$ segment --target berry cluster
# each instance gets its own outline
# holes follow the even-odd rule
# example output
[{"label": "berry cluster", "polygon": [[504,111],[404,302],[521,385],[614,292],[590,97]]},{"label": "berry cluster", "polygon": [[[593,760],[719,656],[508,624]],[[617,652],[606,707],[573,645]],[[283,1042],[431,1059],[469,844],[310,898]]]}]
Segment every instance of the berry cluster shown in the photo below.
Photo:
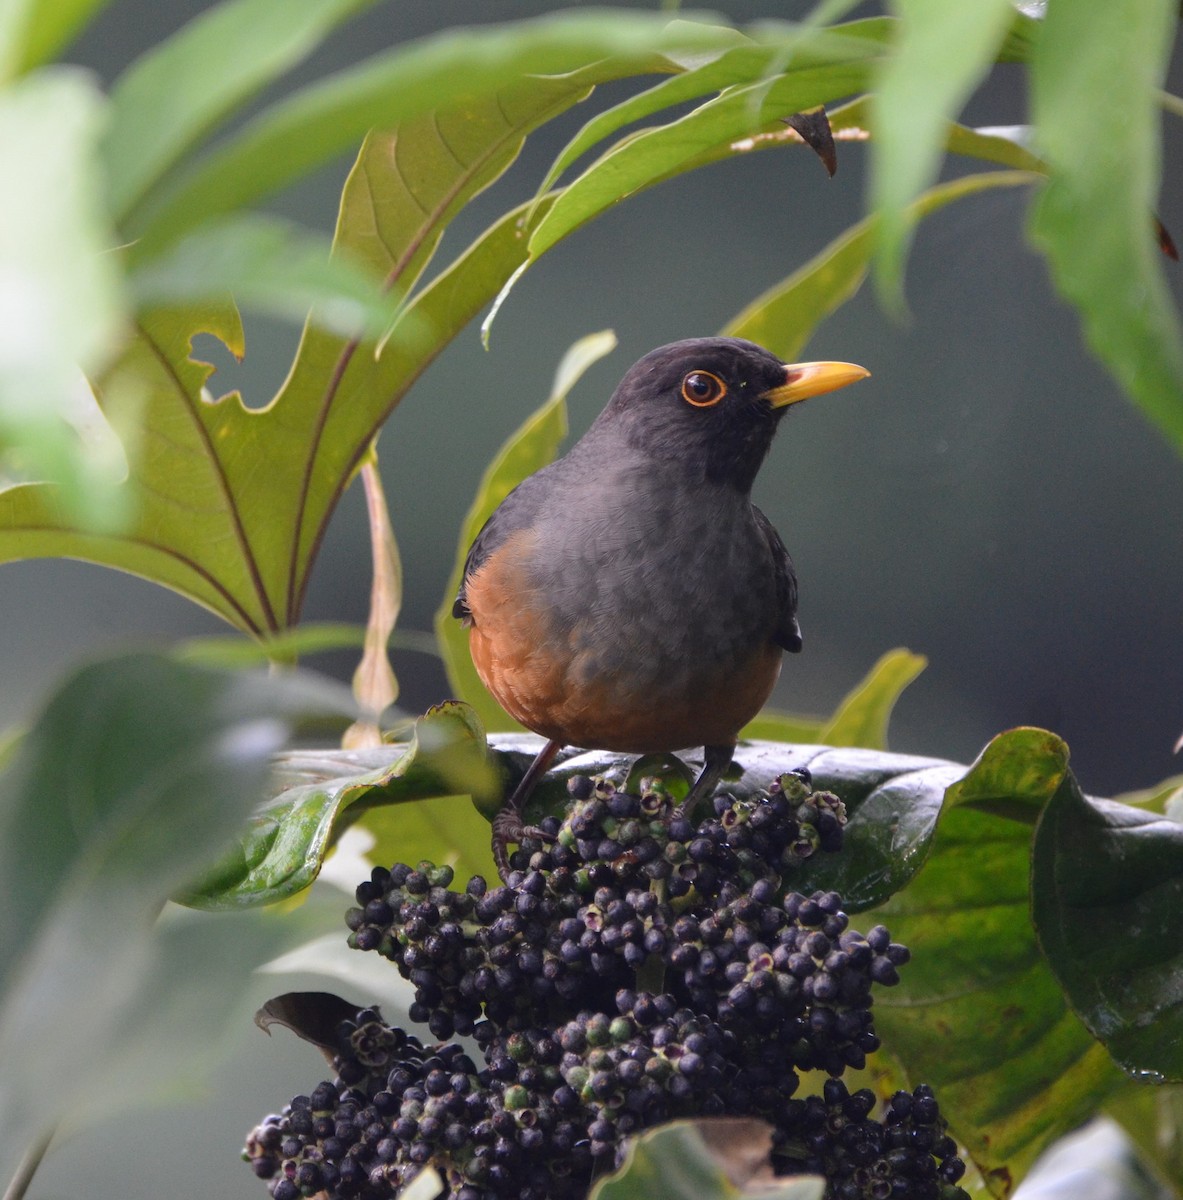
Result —
[{"label": "berry cluster", "polygon": [[[566,818],[551,818],[511,856],[507,882],[491,888],[478,876],[456,892],[451,869],[424,863],[375,869],[346,916],[351,946],[390,958],[415,988],[411,1017],[442,1043],[427,1048],[365,1009],[338,1031],[337,1082],[324,1084],[254,1130],[246,1153],[276,1200],[316,1194],[374,1200],[393,1196],[428,1162],[441,1172],[452,1200],[574,1200],[616,1162],[626,1136],[676,1117],[750,1114],[775,1126],[774,1160],[784,1172],[821,1171],[835,1200],[905,1194],[920,1200],[955,1195],[961,1169],[929,1091],[896,1095],[882,1122],[871,1119],[869,1092],[849,1096],[837,1077],[879,1046],[871,1015],[872,987],[893,985],[909,953],[879,925],[864,935],[850,928],[838,894],[784,891],[785,879],[811,854],[840,847],[845,809],[832,793],[813,792],[804,772],[782,776],[765,794],[747,799],[718,796],[711,817],[694,823],[657,784],[631,795],[602,780],[574,779]],[[802,1069],[829,1073],[824,1097],[794,1099]],[[484,1059],[481,1069],[449,1037],[471,1036]]]}]

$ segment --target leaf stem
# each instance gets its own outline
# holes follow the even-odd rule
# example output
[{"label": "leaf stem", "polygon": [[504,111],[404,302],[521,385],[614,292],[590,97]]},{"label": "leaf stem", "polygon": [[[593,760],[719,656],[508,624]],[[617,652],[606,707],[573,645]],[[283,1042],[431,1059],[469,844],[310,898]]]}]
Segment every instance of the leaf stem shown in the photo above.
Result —
[{"label": "leaf stem", "polygon": [[56,1130],[52,1129],[28,1149],[22,1158],[3,1196],[3,1200],[22,1200],[53,1139]]},{"label": "leaf stem", "polygon": [[1161,105],[1164,110],[1173,114],[1174,116],[1183,118],[1183,99],[1165,90],[1161,90],[1159,96]]}]

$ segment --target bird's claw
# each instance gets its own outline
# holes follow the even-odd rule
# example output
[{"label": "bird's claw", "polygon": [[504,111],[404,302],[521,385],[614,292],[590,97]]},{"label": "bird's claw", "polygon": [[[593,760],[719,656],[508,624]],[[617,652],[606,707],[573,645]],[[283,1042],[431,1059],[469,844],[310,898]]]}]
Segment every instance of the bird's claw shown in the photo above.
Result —
[{"label": "bird's claw", "polygon": [[534,825],[525,825],[522,821],[520,813],[513,808],[505,807],[492,820],[492,838],[491,845],[493,857],[502,881],[507,881],[509,873],[509,844],[520,845],[524,838],[550,842],[556,841],[554,835]]}]

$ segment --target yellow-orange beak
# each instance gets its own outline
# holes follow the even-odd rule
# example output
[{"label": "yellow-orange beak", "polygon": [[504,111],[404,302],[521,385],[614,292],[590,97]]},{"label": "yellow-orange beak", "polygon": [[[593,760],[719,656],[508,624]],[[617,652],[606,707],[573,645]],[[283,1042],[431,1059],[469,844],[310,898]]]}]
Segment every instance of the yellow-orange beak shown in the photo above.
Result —
[{"label": "yellow-orange beak", "polygon": [[870,371],[853,363],[823,361],[785,365],[786,379],[784,383],[763,393],[762,398],[768,400],[773,407],[783,407],[811,397],[833,391],[870,376]]}]

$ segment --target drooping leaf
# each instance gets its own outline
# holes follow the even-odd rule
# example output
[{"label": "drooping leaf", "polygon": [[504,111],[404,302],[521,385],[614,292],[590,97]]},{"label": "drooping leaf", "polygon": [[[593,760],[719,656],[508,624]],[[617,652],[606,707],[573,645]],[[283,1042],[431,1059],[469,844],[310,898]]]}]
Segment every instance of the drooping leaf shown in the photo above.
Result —
[{"label": "drooping leaf", "polygon": [[117,488],[123,453],[107,425],[91,418],[95,405],[80,371],[101,371],[115,351],[125,309],[116,264],[108,252],[113,239],[103,208],[96,146],[104,115],[104,99],[82,71],[51,67],[19,81],[0,92],[0,303],[6,317],[0,364],[0,480],[55,480],[59,505],[71,519],[91,529],[117,528],[129,515]]},{"label": "drooping leaf", "polygon": [[[102,1082],[114,1075],[141,1088],[149,1077],[135,1047],[145,1044],[160,1052],[160,1038],[171,1027],[177,1058],[193,1050],[190,1032],[175,1027],[181,980],[201,994],[183,952],[209,976],[208,950],[227,931],[224,923],[154,925],[168,894],[221,847],[262,791],[272,755],[307,715],[350,708],[344,689],[302,677],[214,672],[152,655],[130,655],[82,669],[64,683],[26,734],[0,781],[0,864],[7,898],[0,911],[0,1047],[5,1065],[0,1084],[0,1159],[13,1162],[25,1145],[67,1113],[110,1111],[113,1098]],[[251,929],[242,939],[242,950],[263,957],[289,934]],[[222,998],[210,1010],[215,1024],[241,993],[236,983],[221,979]],[[212,1032],[203,1015],[189,1014],[194,1038]]]},{"label": "drooping leaf", "polygon": [[932,1084],[956,1136],[968,1148],[994,1195],[1006,1197],[1042,1148],[1089,1116],[1123,1078],[1101,1045],[1092,1038],[1071,1009],[1039,950],[1029,916],[1029,869],[1034,823],[1068,776],[1066,746],[1043,730],[1020,729],[995,737],[971,769],[948,789],[946,807],[921,872],[877,911],[896,937],[914,951],[900,984],[876,999],[876,1023],[886,1046],[901,1058],[912,1076]]},{"label": "drooping leaf", "polygon": [[926,668],[927,659],[902,648],[887,653],[877,662],[865,680],[845,698],[822,732],[820,739],[824,744],[835,746],[855,746],[883,750],[887,749],[887,729],[892,711],[902,691]]},{"label": "drooping leaf", "polygon": [[462,525],[453,569],[434,623],[452,693],[476,708],[486,729],[493,731],[522,728],[498,704],[481,682],[469,655],[467,630],[451,611],[461,583],[468,551],[484,523],[518,483],[553,460],[567,432],[566,396],[588,367],[615,348],[616,338],[609,330],[581,338],[568,349],[557,370],[550,397],[508,438],[484,473],[473,502]]},{"label": "drooping leaf", "polygon": [[1032,105],[1039,151],[1049,164],[1052,176],[1031,213],[1029,237],[1048,258],[1057,290],[1078,309],[1087,341],[1129,396],[1180,450],[1183,446],[1183,333],[1165,278],[1152,222],[1160,187],[1159,95],[1170,54],[1177,7],[1168,0],[1120,0],[1093,13],[1075,4],[1050,4],[1031,58]]},{"label": "drooping leaf", "polygon": [[[756,298],[724,328],[725,335],[747,338],[761,344],[788,362],[797,359],[817,324],[857,293],[864,281],[873,249],[876,217],[871,216],[851,227],[785,280]],[[1008,171],[974,174],[934,187],[915,204],[915,216],[925,216],[953,201],[992,188],[1030,184],[1039,177],[1025,172]]]},{"label": "drooping leaf", "polygon": [[883,63],[875,82],[870,207],[879,218],[876,233],[876,276],[882,298],[897,308],[902,302],[901,279],[913,221],[912,204],[937,176],[946,138],[946,127],[995,60],[1012,21],[1014,7],[1009,0],[969,0],[951,5],[940,0],[895,0],[901,20],[891,56]]},{"label": "drooping leaf", "polygon": [[140,239],[136,252],[147,257],[197,223],[258,201],[357,144],[371,128],[389,129],[453,106],[440,99],[453,96],[455,107],[481,111],[506,87],[506,80],[530,81],[579,71],[594,63],[606,63],[607,78],[642,73],[662,64],[661,52],[709,51],[729,43],[728,31],[682,21],[671,32],[658,14],[616,12],[609,15],[568,12],[515,23],[451,30],[389,50],[279,101],[262,112],[226,142],[150,195],[126,230]]},{"label": "drooping leaf", "polygon": [[282,778],[286,786],[250,818],[233,848],[175,897],[183,904],[211,911],[235,910],[269,904],[301,892],[314,881],[329,850],[344,829],[359,818],[364,805],[392,805],[460,793],[480,796],[500,786],[498,774],[488,760],[483,732],[472,711],[459,703],[437,706],[416,722],[410,743],[400,746],[293,755]]},{"label": "drooping leaf", "polygon": [[1179,914],[1183,911],[1183,824],[1122,804],[1083,797],[1073,777],[1068,773],[1044,810],[1036,832],[1032,864],[1032,915],[1043,952],[1075,1011],[1123,1068],[1139,1079],[1182,1081],[1183,1075],[1183,940]]},{"label": "drooping leaf", "polygon": [[342,21],[372,4],[375,0],[287,0],[280,6],[269,0],[227,0],[208,9],[136,60],[117,80],[112,90],[112,115],[104,146],[111,209],[119,221],[126,218],[147,191],[189,152],[256,93],[305,58]]},{"label": "drooping leaf", "polygon": [[132,302],[139,311],[213,302],[230,292],[239,306],[303,324],[311,307],[316,325],[345,337],[379,336],[394,319],[395,300],[381,291],[381,280],[345,255],[330,256],[329,240],[278,219],[259,216],[235,216],[195,230],[160,256],[131,270],[127,279]]},{"label": "drooping leaf", "polygon": [[[775,1179],[767,1168],[767,1158],[771,1145],[771,1128],[761,1122],[740,1117],[674,1121],[643,1133],[631,1141],[620,1169],[596,1183],[589,1195],[589,1200],[715,1200],[819,1200],[825,1189],[825,1180],[810,1176]],[[759,1171],[759,1158],[753,1165],[751,1149],[762,1145],[765,1171]]]}]

